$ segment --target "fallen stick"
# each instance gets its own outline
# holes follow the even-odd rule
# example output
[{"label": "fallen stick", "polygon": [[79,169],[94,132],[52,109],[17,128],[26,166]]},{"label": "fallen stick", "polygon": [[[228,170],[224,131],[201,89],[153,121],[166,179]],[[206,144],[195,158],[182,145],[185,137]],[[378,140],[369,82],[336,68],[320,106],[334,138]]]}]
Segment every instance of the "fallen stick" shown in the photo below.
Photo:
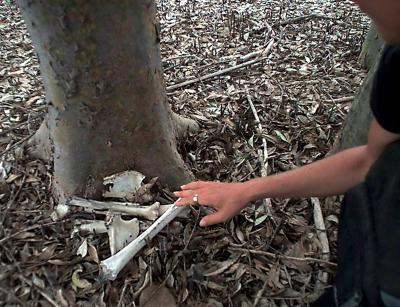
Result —
[{"label": "fallen stick", "polygon": [[39,228],[44,227],[50,226],[62,223],[64,223],[71,220],[69,217],[68,219],[66,219],[50,222],[42,224],[37,224],[18,231],[14,233],[0,239],[0,245],[13,238],[16,237],[22,233],[31,231]]},{"label": "fallen stick", "polygon": [[275,23],[274,26],[281,25],[279,26],[289,25],[287,24],[297,23],[303,21],[307,21],[311,19],[335,19],[333,18],[328,16],[317,14],[310,14],[308,15],[300,16],[283,21]]},{"label": "fallen stick", "polygon": [[31,134],[14,143],[14,144],[9,147],[2,152],[0,153],[0,157],[1,157],[18,146],[29,140],[35,133]]},{"label": "fallen stick", "polygon": [[257,307],[257,306],[259,302],[262,297],[263,296],[268,284],[269,283],[271,282],[268,277],[267,277],[265,281],[264,282],[263,286],[258,292],[252,305],[252,307]]},{"label": "fallen stick", "polygon": [[[317,235],[322,247],[322,259],[329,261],[330,255],[329,242],[327,237],[326,230],[323,217],[319,199],[312,196],[311,201],[313,205],[313,209],[314,221]],[[317,276],[318,276],[315,288],[316,292],[321,291],[328,282],[328,273],[320,270]]]},{"label": "fallen stick", "polygon": [[313,205],[314,221],[317,235],[320,241],[322,246],[323,258],[328,258],[325,260],[329,260],[330,251],[328,238],[327,237],[326,230],[323,217],[319,199],[312,196],[311,201]]},{"label": "fallen stick", "polygon": [[138,237],[117,253],[101,262],[100,264],[102,271],[102,278],[110,280],[115,280],[119,273],[126,264],[148,243],[164,228],[174,219],[185,210],[187,210],[187,207],[177,206],[174,204],[158,219],[145,231]]},{"label": "fallen stick", "polygon": [[297,261],[308,262],[312,262],[324,264],[335,267],[337,266],[337,264],[323,259],[314,258],[310,257],[304,257],[304,258],[289,256],[276,254],[269,252],[258,250],[254,250],[235,247],[230,247],[228,248],[234,251],[246,252],[252,254],[256,254],[265,256],[270,257],[274,259],[280,259]]},{"label": "fallen stick", "polygon": [[[262,139],[263,149],[259,151],[259,159],[261,166],[261,176],[263,177],[267,177],[268,173],[267,171],[268,167],[268,155],[266,138],[262,136]],[[254,105],[250,96],[251,95],[247,95],[247,99],[248,101],[256,122],[258,131],[259,134],[262,135],[262,126],[256,109]],[[268,215],[271,215],[271,200],[270,198],[266,198],[262,200],[262,205],[265,211],[266,211]]]},{"label": "fallen stick", "polygon": [[269,50],[271,49],[274,42],[273,38],[268,45],[264,53],[266,55],[265,56],[252,60],[243,63],[224,69],[218,71],[213,73],[209,74],[180,83],[170,86],[165,89],[168,91],[172,91],[182,87],[194,84],[203,81],[219,76],[223,75],[244,67],[260,62],[267,59]]},{"label": "fallen stick", "polygon": [[[303,21],[306,21],[314,18],[315,19],[335,19],[332,17],[315,14],[308,14],[310,15],[306,15],[293,18],[279,22],[275,23],[272,25],[273,27],[282,26]],[[268,24],[264,26],[256,29],[255,29],[250,33],[252,34],[258,34],[266,30],[270,31],[271,26]]]},{"label": "fallen stick", "polygon": [[55,307],[59,307],[60,305],[47,293],[38,285],[26,278],[25,278],[22,274],[17,276],[19,279],[29,285],[31,289],[33,288],[41,294],[49,304]]},{"label": "fallen stick", "polygon": [[348,97],[344,97],[335,99],[326,100],[326,102],[335,103],[342,103],[349,102],[354,100],[355,96],[346,96]]},{"label": "fallen stick", "polygon": [[265,51],[261,49],[261,50],[254,51],[245,55],[242,56],[238,59],[242,62],[246,62],[252,59],[261,55]]},{"label": "fallen stick", "polygon": [[245,62],[255,57],[262,56],[263,56],[269,53],[269,52],[272,47],[273,43],[273,38],[268,44],[261,47],[257,50],[253,52],[247,54],[240,57],[239,59],[241,62]]}]

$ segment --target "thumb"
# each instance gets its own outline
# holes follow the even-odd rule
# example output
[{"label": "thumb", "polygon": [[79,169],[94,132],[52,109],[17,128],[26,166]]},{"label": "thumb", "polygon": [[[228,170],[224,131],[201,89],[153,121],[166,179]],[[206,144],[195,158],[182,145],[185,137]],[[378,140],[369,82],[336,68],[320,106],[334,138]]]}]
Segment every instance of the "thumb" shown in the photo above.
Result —
[{"label": "thumb", "polygon": [[200,225],[201,227],[205,227],[220,223],[224,221],[225,221],[224,214],[220,211],[218,211],[214,213],[206,216],[200,221]]}]

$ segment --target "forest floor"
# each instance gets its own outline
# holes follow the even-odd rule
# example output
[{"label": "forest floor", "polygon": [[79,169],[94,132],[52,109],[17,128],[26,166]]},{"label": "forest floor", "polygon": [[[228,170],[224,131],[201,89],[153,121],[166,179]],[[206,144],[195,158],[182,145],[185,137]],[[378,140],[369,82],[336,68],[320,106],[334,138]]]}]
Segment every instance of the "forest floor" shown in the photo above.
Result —
[{"label": "forest floor", "polygon": [[[259,203],[253,204],[230,222],[205,229],[197,228],[197,211],[193,210],[190,219],[177,221],[163,232],[136,258],[116,281],[103,283],[98,279],[98,262],[109,255],[106,237],[88,237],[88,252],[84,259],[76,253],[84,238],[79,236],[71,237],[73,217],[54,222],[50,216],[56,204],[50,196],[51,166],[29,157],[25,143],[38,127],[47,110],[36,56],[19,11],[12,1],[0,1],[0,301],[0,305],[55,306],[133,306],[139,302],[142,290],[152,283],[167,287],[181,306],[298,306],[314,299],[319,289],[328,286],[335,272],[339,198],[320,199],[330,247],[329,255],[323,254],[314,219],[313,204],[310,199],[272,199],[269,213]],[[206,180],[241,181],[260,176],[266,161],[268,175],[291,169],[322,158],[329,152],[344,121],[353,97],[365,75],[357,60],[369,24],[368,20],[352,2],[327,0],[254,0],[250,1],[236,0],[218,1],[160,0],[158,4],[161,27],[161,47],[169,101],[176,112],[197,120],[202,127],[198,133],[180,142],[179,150],[197,178]],[[172,86],[255,59],[254,63],[221,75],[185,86]],[[267,158],[263,160],[263,138],[267,146]],[[328,284],[317,280],[328,275]],[[254,114],[259,116],[260,130]]]}]

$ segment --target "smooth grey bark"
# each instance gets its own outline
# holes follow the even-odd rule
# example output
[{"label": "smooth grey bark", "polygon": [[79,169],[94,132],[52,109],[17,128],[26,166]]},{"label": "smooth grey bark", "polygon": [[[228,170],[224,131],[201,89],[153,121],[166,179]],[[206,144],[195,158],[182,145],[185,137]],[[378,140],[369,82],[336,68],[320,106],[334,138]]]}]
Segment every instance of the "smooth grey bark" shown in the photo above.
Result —
[{"label": "smooth grey bark", "polygon": [[61,198],[72,196],[98,197],[102,189],[102,179],[111,174],[130,169],[138,170],[147,176],[159,177],[162,182],[175,188],[192,179],[191,173],[187,170],[176,149],[177,124],[172,120],[173,114],[166,102],[165,87],[161,63],[158,28],[155,23],[155,5],[153,0],[100,0],[96,1],[64,0],[45,1],[33,0],[20,0],[19,4],[39,58],[41,71],[44,81],[49,110],[45,120],[34,139],[37,151],[45,158],[53,157],[54,171],[53,185],[55,196]]},{"label": "smooth grey bark", "polygon": [[369,69],[368,73],[362,84],[360,89],[353,102],[345,123],[337,143],[335,145],[333,150],[334,152],[345,149],[366,144],[368,137],[369,128],[373,117],[370,107],[370,98],[373,85],[373,81],[375,73],[378,67],[382,51],[384,46],[384,42],[377,31],[375,25],[372,24],[369,32],[363,45],[362,51],[359,58],[362,64]]},{"label": "smooth grey bark", "polygon": [[371,22],[371,25],[364,42],[362,48],[362,50],[359,56],[359,61],[366,69],[371,69],[383,49],[384,45],[384,41],[382,37],[379,33],[375,24]]}]

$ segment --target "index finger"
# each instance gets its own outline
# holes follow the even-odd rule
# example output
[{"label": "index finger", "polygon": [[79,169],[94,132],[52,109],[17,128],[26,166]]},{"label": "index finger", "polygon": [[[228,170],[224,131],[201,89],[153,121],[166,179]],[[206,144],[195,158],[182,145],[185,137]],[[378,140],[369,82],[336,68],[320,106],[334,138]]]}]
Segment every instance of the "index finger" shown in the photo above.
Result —
[{"label": "index finger", "polygon": [[184,190],[192,190],[201,188],[205,186],[206,182],[202,181],[194,181],[196,182],[192,182],[181,186],[181,189]]}]

